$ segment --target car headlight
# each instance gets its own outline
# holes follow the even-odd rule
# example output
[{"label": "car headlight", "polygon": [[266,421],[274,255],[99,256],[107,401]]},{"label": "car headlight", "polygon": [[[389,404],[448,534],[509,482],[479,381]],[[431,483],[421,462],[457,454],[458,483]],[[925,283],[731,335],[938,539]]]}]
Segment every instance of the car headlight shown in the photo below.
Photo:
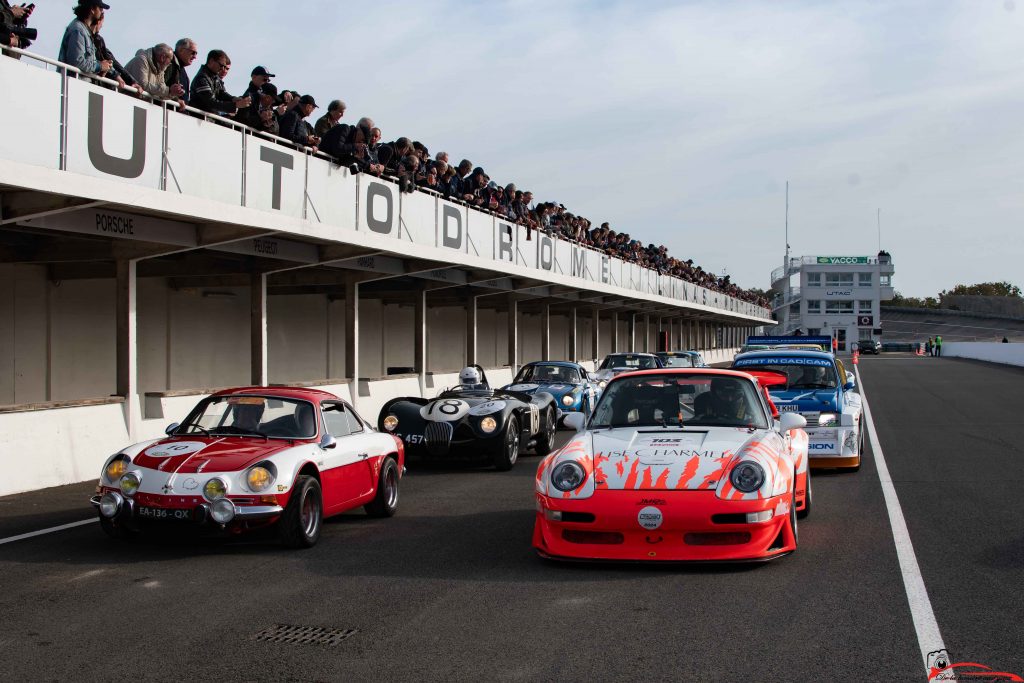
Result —
[{"label": "car headlight", "polygon": [[732,471],[730,478],[732,485],[739,491],[745,493],[750,493],[759,489],[763,484],[765,480],[765,473],[762,467],[755,462],[745,461],[737,465]]},{"label": "car headlight", "polygon": [[122,493],[127,496],[133,496],[138,490],[140,483],[140,479],[138,475],[134,473],[126,473],[119,479],[119,486]]},{"label": "car headlight", "polygon": [[227,524],[235,517],[236,511],[234,504],[229,499],[219,499],[212,504],[210,514],[212,519],[219,524]]},{"label": "car headlight", "polygon": [[211,502],[224,497],[227,492],[227,485],[225,481],[219,477],[214,477],[206,482],[203,489],[204,497]]},{"label": "car headlight", "polygon": [[121,455],[117,457],[108,464],[105,470],[105,476],[107,480],[112,483],[116,482],[125,474],[130,463],[130,459],[126,456]]},{"label": "car headlight", "polygon": [[552,472],[551,477],[552,485],[557,489],[564,492],[575,490],[581,486],[586,478],[586,474],[582,467],[577,463],[573,461],[567,461],[556,466]]},{"label": "car headlight", "polygon": [[576,396],[572,394],[567,394],[562,397],[561,402],[564,406],[572,406],[575,402]]},{"label": "car headlight", "polygon": [[606,380],[602,380],[598,382],[598,387],[602,389],[607,385],[607,381]]},{"label": "car headlight", "polygon": [[818,420],[818,426],[824,427],[827,426],[835,426],[837,419],[837,414],[833,413],[820,413]]},{"label": "car headlight", "polygon": [[482,431],[489,433],[493,432],[497,427],[497,421],[493,417],[487,416],[482,419],[479,424]]},{"label": "car headlight", "polygon": [[390,432],[394,431],[397,427],[399,422],[398,417],[392,414],[387,415],[383,421],[383,425],[386,430]]},{"label": "car headlight", "polygon": [[267,467],[260,465],[252,467],[248,472],[246,480],[250,490],[254,492],[261,492],[267,489],[274,483],[275,477],[274,473]]}]

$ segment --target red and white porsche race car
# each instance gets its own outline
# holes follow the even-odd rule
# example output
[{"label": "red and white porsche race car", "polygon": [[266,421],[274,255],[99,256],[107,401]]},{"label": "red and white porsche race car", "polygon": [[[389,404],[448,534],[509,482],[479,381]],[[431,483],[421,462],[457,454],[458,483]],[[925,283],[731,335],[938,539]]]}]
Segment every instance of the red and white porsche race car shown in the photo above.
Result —
[{"label": "red and white porsche race car", "polygon": [[276,524],[282,542],[291,547],[310,547],[319,540],[322,518],[364,505],[368,514],[385,517],[397,511],[400,479],[404,470],[404,449],[400,440],[374,430],[347,403],[330,393],[309,389],[250,387],[221,391],[202,400],[181,424],[175,423],[166,430],[167,438],[135,444],[110,457],[104,465],[92,504],[97,508],[103,530],[113,537],[128,537],[156,524],[174,523],[211,526],[235,533]]},{"label": "red and white porsche race car", "polygon": [[[797,547],[799,517],[810,511],[811,496],[804,417],[790,412],[779,417],[763,388],[775,379],[768,372],[757,378],[745,373],[727,370],[686,368],[643,371],[620,375],[609,383],[586,428],[540,463],[536,478],[537,509],[533,545],[541,556],[562,559],[608,560],[699,561],[767,560],[790,553]],[[583,416],[568,415],[565,423],[582,431]]]}]

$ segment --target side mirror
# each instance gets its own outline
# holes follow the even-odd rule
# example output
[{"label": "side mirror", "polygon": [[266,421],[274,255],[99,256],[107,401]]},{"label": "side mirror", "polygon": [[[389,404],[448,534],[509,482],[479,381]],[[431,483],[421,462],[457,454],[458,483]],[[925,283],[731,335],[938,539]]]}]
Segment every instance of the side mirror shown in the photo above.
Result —
[{"label": "side mirror", "polygon": [[169,436],[175,431],[179,428],[180,424],[181,423],[175,422],[166,427],[165,434]]},{"label": "side mirror", "polygon": [[843,387],[842,387],[844,391],[851,391],[854,389],[856,385],[854,381],[850,381],[843,385]]},{"label": "side mirror", "polygon": [[792,412],[788,412],[783,414],[780,420],[780,431],[785,434],[792,430],[805,428],[808,422],[802,415]]},{"label": "side mirror", "polygon": [[855,375],[851,372],[847,371],[846,374],[846,379],[848,384],[854,384],[855,386],[856,379]]},{"label": "side mirror", "polygon": [[583,431],[586,421],[586,417],[581,413],[573,412],[567,414],[564,419],[564,425],[576,432]]},{"label": "side mirror", "polygon": [[330,434],[324,434],[319,443],[320,448],[323,450],[333,449],[337,447],[337,442],[335,438]]}]

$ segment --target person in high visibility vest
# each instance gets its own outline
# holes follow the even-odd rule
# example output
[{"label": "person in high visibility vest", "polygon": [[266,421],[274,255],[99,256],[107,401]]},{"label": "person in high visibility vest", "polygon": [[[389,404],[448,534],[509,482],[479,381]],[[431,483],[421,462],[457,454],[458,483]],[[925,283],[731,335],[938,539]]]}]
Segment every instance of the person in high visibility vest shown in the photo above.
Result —
[{"label": "person in high visibility vest", "polygon": [[942,341],[942,337],[936,334],[934,347],[935,349],[935,357],[941,357]]}]

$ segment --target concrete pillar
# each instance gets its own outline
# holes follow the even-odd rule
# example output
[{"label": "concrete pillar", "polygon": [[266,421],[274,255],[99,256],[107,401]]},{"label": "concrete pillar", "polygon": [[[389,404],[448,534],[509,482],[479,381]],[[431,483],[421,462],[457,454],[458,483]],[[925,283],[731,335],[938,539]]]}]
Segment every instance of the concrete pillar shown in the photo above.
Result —
[{"label": "concrete pillar", "polygon": [[547,360],[551,359],[550,344],[550,303],[544,303],[541,310],[541,356],[543,360]]},{"label": "concrete pillar", "polygon": [[426,395],[427,345],[427,291],[423,289],[415,294],[413,335],[414,347],[414,370],[418,375],[421,395]]},{"label": "concrete pillar", "polygon": [[508,294],[508,322],[507,326],[508,336],[508,364],[512,371],[513,377],[518,371],[518,309],[517,300],[514,294]]},{"label": "concrete pillar", "polygon": [[[660,350],[658,347],[661,343],[663,336],[663,324],[664,320],[662,316],[659,315],[657,319],[657,324],[655,336],[655,340],[654,351]],[[665,350],[672,350],[668,346]]]},{"label": "concrete pillar", "polygon": [[600,309],[597,305],[592,308],[592,358],[596,360],[599,358],[600,348]]},{"label": "concrete pillar", "polygon": [[250,381],[253,386],[266,386],[268,379],[268,348],[267,325],[267,275],[263,273],[255,273],[250,276]]},{"label": "concrete pillar", "polygon": [[569,308],[568,320],[569,354],[567,360],[575,362],[577,355],[577,314],[576,307]]},{"label": "concrete pillar", "polygon": [[351,381],[350,388],[353,406],[358,410],[359,378],[359,282],[355,275],[351,275],[346,279],[345,290],[345,308],[346,360],[345,369],[346,377]]},{"label": "concrete pillar", "polygon": [[618,311],[614,311],[611,318],[612,328],[611,351],[613,353],[619,352],[620,348],[619,323]]},{"label": "concrete pillar", "polygon": [[468,297],[466,309],[467,313],[466,342],[466,366],[476,365],[478,353],[478,338],[477,334],[478,324],[478,296],[472,295]]},{"label": "concrete pillar", "polygon": [[125,399],[123,406],[125,423],[129,438],[133,442],[138,440],[138,423],[141,419],[141,408],[138,391],[138,347],[137,324],[137,260],[120,259],[116,263],[116,393]]},{"label": "concrete pillar", "polygon": [[632,353],[636,352],[637,321],[636,323],[637,316],[636,313],[631,313],[628,321],[629,339],[629,352]]}]

